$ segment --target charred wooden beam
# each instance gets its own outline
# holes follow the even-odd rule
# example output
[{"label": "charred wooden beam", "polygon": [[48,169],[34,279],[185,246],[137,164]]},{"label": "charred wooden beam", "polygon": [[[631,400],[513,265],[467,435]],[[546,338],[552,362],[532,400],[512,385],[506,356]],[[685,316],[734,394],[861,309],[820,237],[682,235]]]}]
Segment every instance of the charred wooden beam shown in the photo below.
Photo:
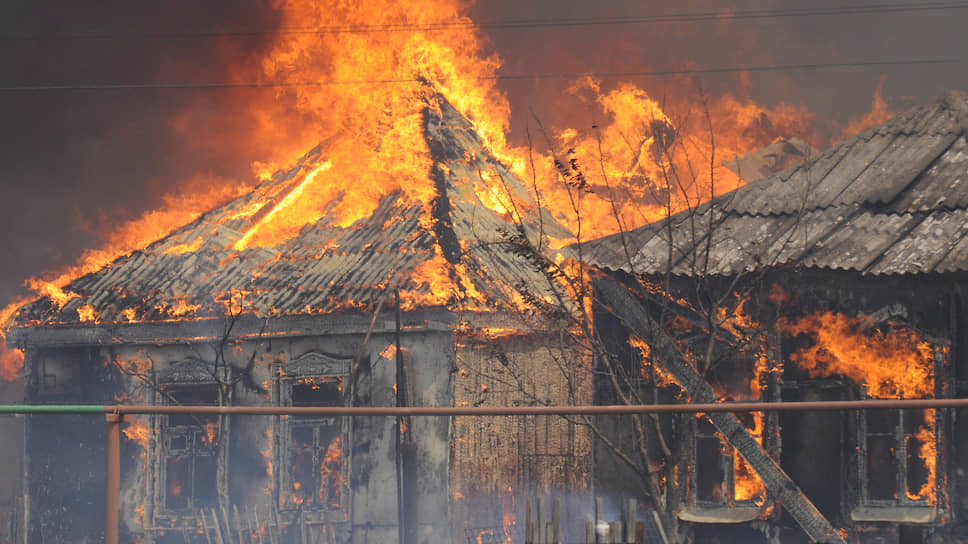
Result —
[{"label": "charred wooden beam", "polygon": [[[732,412],[707,413],[708,418],[736,451],[740,453],[761,479],[770,495],[776,498],[813,541],[827,543],[844,543],[843,539],[833,526],[748,431]],[[719,399],[711,386],[689,362],[685,360],[668,335],[660,329],[648,312],[625,286],[607,278],[596,278],[593,283],[598,300],[607,306],[624,324],[631,332],[650,342],[655,361],[666,369],[676,380],[685,393],[689,403],[714,403]]]}]

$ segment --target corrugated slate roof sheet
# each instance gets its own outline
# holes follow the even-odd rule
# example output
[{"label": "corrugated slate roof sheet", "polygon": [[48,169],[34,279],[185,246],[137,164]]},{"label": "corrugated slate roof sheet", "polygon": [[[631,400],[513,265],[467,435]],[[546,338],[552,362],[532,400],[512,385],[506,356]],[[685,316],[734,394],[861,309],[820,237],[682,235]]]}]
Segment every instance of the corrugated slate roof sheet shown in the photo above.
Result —
[{"label": "corrugated slate roof sheet", "polygon": [[[949,92],[931,104],[914,108],[790,168],[754,182],[696,208],[623,235],[616,235],[586,243],[583,250],[591,262],[600,266],[649,274],[670,272],[683,275],[710,274],[730,275],[767,266],[790,264],[819,268],[857,271],[868,275],[936,273],[968,270],[968,144],[968,92]],[[629,247],[632,258],[627,258],[625,247]],[[696,235],[692,226],[701,225]]]},{"label": "corrugated slate roof sheet", "polygon": [[[529,190],[489,154],[471,124],[441,97],[425,114],[425,133],[436,161],[433,173],[451,207],[446,226],[427,221],[426,203],[407,202],[397,194],[384,195],[374,213],[344,229],[331,223],[325,216],[279,246],[238,251],[232,248],[247,229],[290,192],[320,160],[321,149],[314,149],[289,171],[279,173],[247,194],[206,214],[164,238],[66,286],[64,290],[78,296],[59,309],[46,297],[21,308],[13,319],[14,326],[79,323],[79,308],[91,306],[101,322],[148,321],[191,318],[220,309],[212,301],[243,295],[245,309],[265,316],[326,313],[346,309],[367,309],[395,285],[419,295],[428,293],[434,287],[413,280],[412,272],[435,257],[464,293],[478,290],[495,309],[506,307],[515,296],[515,284],[537,285],[542,278],[526,260],[510,255],[502,245],[500,231],[515,228],[506,218],[480,204],[471,184],[484,171],[500,176],[517,198],[525,198]],[[546,214],[542,227],[550,236],[567,237],[567,232]],[[442,248],[440,228],[449,230],[460,247]],[[439,260],[450,251],[450,259]],[[184,310],[198,304],[200,309]]]}]

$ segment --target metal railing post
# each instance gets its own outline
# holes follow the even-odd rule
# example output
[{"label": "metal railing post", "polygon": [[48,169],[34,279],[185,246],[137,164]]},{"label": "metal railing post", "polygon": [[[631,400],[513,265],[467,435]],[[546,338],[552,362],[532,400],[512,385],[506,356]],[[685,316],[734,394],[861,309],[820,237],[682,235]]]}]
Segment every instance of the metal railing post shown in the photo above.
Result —
[{"label": "metal railing post", "polygon": [[119,534],[120,469],[120,446],[121,424],[124,415],[118,413],[105,413],[107,432],[105,450],[106,463],[105,484],[104,519],[104,544],[118,544]]}]

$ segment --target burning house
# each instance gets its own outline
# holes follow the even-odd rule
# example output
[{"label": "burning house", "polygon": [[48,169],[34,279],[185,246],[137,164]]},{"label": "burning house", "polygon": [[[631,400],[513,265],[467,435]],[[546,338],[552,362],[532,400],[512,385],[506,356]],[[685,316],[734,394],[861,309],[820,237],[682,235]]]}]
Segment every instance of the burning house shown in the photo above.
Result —
[{"label": "burning house", "polygon": [[[520,319],[522,288],[540,297],[544,276],[504,247],[506,235],[567,238],[568,232],[530,200],[530,191],[492,156],[469,122],[439,95],[423,87],[410,101],[421,106],[379,128],[378,153],[399,153],[421,168],[423,179],[410,179],[386,166],[392,182],[378,188],[365,178],[341,185],[330,178],[355,157],[334,154],[325,142],[245,195],[203,215],[161,239],[16,311],[6,342],[24,350],[27,404],[106,404],[326,406],[453,406],[546,402],[556,404],[589,402],[590,387],[574,383],[567,389],[546,380],[554,362],[547,354],[557,335]],[[204,417],[170,415],[125,419],[122,486],[122,540],[159,544],[231,540],[261,542],[393,542],[406,530],[411,542],[448,543],[471,527],[510,537],[514,522],[514,494],[530,485],[585,488],[590,441],[584,433],[557,419],[452,420],[432,417],[395,422],[392,418]],[[31,416],[26,421],[25,525],[27,542],[98,542],[101,536],[104,422],[94,417],[64,416],[53,419]],[[499,378],[511,359],[528,362],[514,380]],[[414,150],[390,150],[387,136],[403,133]]]},{"label": "burning house", "polygon": [[[584,244],[583,255],[612,274],[598,283],[602,305],[598,322],[616,362],[639,381],[618,388],[641,391],[646,401],[693,402],[752,399],[781,401],[961,397],[968,364],[964,347],[965,283],[968,213],[968,93],[949,92],[931,104],[912,109],[793,166],[653,225]],[[668,418],[643,435],[663,497],[651,501],[667,511],[667,522],[697,541],[738,542],[801,542],[804,534],[816,542],[962,542],[968,507],[968,481],[961,466],[968,438],[963,414],[954,410],[871,410]],[[624,479],[609,467],[595,469],[601,488]],[[610,383],[596,385],[597,398],[609,403],[622,393]],[[635,304],[621,298],[616,280],[640,294]]]}]

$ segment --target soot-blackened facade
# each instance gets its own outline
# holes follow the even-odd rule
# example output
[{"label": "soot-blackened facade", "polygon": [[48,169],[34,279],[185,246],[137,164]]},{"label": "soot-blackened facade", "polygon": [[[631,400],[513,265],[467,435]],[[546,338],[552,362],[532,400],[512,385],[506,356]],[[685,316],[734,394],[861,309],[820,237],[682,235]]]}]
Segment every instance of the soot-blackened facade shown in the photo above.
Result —
[{"label": "soot-blackened facade", "polygon": [[[409,201],[396,192],[385,196],[370,216],[343,228],[324,217],[274,248],[234,249],[244,233],[299,187],[300,182],[326,160],[324,147],[314,149],[288,171],[281,171],[252,191],[152,244],[66,286],[66,304],[44,298],[20,309],[7,336],[9,344],[25,350],[26,402],[43,404],[201,404],[273,406],[443,406],[529,402],[513,390],[483,397],[514,357],[526,361],[521,382],[541,382],[553,366],[540,330],[513,319],[518,287],[539,286],[543,277],[505,248],[500,232],[532,228],[487,209],[476,197],[473,186],[484,172],[502,180],[514,198],[525,198],[529,191],[489,154],[469,123],[438,95],[427,93],[422,128],[434,163],[428,173],[437,195],[432,203]],[[221,541],[328,543],[396,542],[449,543],[468,527],[502,527],[502,500],[534,479],[550,487],[559,474],[587,471],[588,439],[563,422],[541,422],[543,436],[555,436],[554,454],[526,468],[506,456],[484,466],[454,452],[491,450],[475,442],[498,439],[495,452],[528,451],[518,438],[537,435],[535,422],[512,420],[483,424],[438,417],[415,418],[398,423],[392,418],[218,417],[180,416],[126,417],[122,475],[122,541],[160,544]],[[25,542],[98,542],[101,538],[105,429],[100,417],[27,417]],[[561,238],[567,235],[547,214],[540,222],[545,233]],[[557,387],[543,387],[545,398],[558,404],[569,401]],[[570,486],[583,488],[588,478],[573,477]]]}]

